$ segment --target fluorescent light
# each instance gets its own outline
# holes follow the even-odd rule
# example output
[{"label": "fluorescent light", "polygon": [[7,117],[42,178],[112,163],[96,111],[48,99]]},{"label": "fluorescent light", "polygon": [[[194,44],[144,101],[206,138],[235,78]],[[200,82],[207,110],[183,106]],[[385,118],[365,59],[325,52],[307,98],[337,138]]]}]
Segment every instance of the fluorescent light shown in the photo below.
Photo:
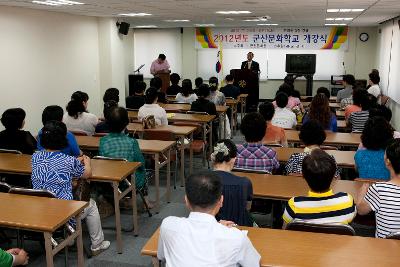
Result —
[{"label": "fluorescent light", "polygon": [[352,12],[361,12],[365,10],[366,9],[352,9]]},{"label": "fluorescent light", "polygon": [[216,25],[214,24],[194,24],[194,26],[199,27],[212,27]]},{"label": "fluorescent light", "polygon": [[328,21],[332,21],[336,19],[332,18],[327,18],[324,20]]},{"label": "fluorescent light", "polygon": [[276,26],[279,24],[273,23],[260,23],[262,24],[258,24],[256,25],[263,26]]},{"label": "fluorescent light", "polygon": [[352,18],[343,18],[343,20],[348,21],[350,21],[354,19]]},{"label": "fluorescent light", "polygon": [[44,5],[53,6],[58,6],[75,5],[81,5],[85,3],[75,1],[61,0],[33,0],[32,3]]},{"label": "fluorescent light", "polygon": [[345,19],[343,18],[336,18],[333,20],[337,21],[341,21]]},{"label": "fluorescent light", "polygon": [[258,22],[262,20],[259,19],[247,19],[242,21],[251,22]]},{"label": "fluorescent light", "polygon": [[350,12],[353,10],[351,9],[340,9],[339,12],[344,12],[345,13]]},{"label": "fluorescent light", "polygon": [[252,12],[248,11],[218,11],[215,13],[220,14],[235,14],[233,15],[242,14],[249,14]]},{"label": "fluorescent light", "polygon": [[139,26],[134,26],[134,28],[156,28],[159,26],[153,25],[137,25]]},{"label": "fluorescent light", "polygon": [[173,20],[165,20],[165,22],[188,22],[191,20],[185,19],[177,19]]},{"label": "fluorescent light", "polygon": [[325,26],[344,26],[348,24],[342,23],[326,23]]},{"label": "fluorescent light", "polygon": [[327,9],[327,12],[330,13],[334,13],[339,12],[339,9]]},{"label": "fluorescent light", "polygon": [[135,17],[146,16],[150,16],[153,14],[143,13],[122,13],[124,14],[119,14],[119,16],[124,16]]},{"label": "fluorescent light", "polygon": [[327,13],[336,13],[340,12],[344,13],[353,12],[361,12],[365,10],[363,9],[349,9],[345,8],[347,9],[327,9]]}]

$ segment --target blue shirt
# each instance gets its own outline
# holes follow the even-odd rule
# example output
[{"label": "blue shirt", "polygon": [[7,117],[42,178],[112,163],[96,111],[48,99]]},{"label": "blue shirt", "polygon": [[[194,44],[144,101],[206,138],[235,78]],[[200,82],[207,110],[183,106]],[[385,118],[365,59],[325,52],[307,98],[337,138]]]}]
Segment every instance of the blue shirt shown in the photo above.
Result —
[{"label": "blue shirt", "polygon": [[73,200],[72,187],[72,178],[75,177],[79,178],[83,175],[85,168],[83,164],[78,160],[75,157],[69,156],[61,152],[54,152],[40,151],[34,153],[32,157],[32,175],[31,177],[33,189],[45,189],[55,194],[57,198],[68,200]]},{"label": "blue shirt", "polygon": [[[325,127],[325,130],[329,130],[333,132],[337,132],[337,119],[335,115],[333,114],[331,114],[330,121],[328,127]],[[303,118],[303,119],[302,123],[304,124],[310,120],[309,114],[306,114]]]},{"label": "blue shirt", "polygon": [[385,150],[379,150],[375,151],[375,150],[362,149],[357,151],[355,155],[355,160],[356,166],[358,170],[360,178],[366,178],[386,180],[390,180],[390,174],[388,170],[385,165],[384,158]]},{"label": "blue shirt", "polygon": [[[80,154],[80,149],[78,145],[75,137],[72,133],[68,131],[67,134],[68,146],[61,150],[61,152],[67,155],[74,156],[79,156]],[[40,130],[37,137],[37,149],[40,150],[44,150],[44,149],[41,145],[40,139],[42,131]]]}]

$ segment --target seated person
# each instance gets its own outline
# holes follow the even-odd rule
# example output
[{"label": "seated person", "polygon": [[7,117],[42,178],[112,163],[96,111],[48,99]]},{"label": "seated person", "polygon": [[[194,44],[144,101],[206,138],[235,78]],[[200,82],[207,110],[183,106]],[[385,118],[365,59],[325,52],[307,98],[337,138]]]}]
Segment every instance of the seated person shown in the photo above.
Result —
[{"label": "seated person", "polygon": [[[383,105],[378,105],[375,107],[370,109],[369,114],[369,118],[373,118],[374,117],[379,116],[383,117],[390,125],[390,122],[392,118],[392,111],[387,107]],[[397,131],[392,127],[394,130],[393,138],[400,138],[400,132]]]},{"label": "seated person", "polygon": [[253,220],[248,212],[250,212],[253,195],[253,190],[251,181],[247,178],[234,175],[230,172],[233,169],[237,154],[237,147],[230,139],[225,139],[217,142],[216,146],[214,147],[214,151],[211,155],[211,159],[213,163],[214,171],[221,177],[223,188],[224,204],[217,216],[220,219],[232,221],[241,226],[253,226]]},{"label": "seated person", "polygon": [[93,135],[95,131],[95,128],[99,121],[98,120],[97,116],[91,113],[87,112],[88,102],[88,98],[86,98],[87,94],[77,93],[76,91],[71,98],[71,100],[66,107],[67,113],[65,113],[63,117],[63,121],[69,131],[77,131],[86,133],[88,135]]},{"label": "seated person", "polygon": [[385,164],[390,173],[390,181],[371,184],[367,182],[362,186],[359,192],[357,202],[357,212],[361,215],[366,215],[373,211],[375,212],[376,222],[376,231],[375,236],[378,238],[385,238],[390,234],[395,233],[400,231],[400,150],[400,140],[396,139],[386,148],[385,159]]},{"label": "seated person", "polygon": [[222,187],[221,178],[215,173],[207,171],[194,174],[187,178],[185,189],[185,199],[186,205],[191,212],[187,218],[182,218],[171,216],[164,219],[161,225],[158,246],[157,256],[159,260],[165,260],[167,266],[181,267],[192,266],[234,266],[253,267],[260,266],[260,256],[253,246],[246,233],[232,226],[233,222],[223,221],[217,222],[215,216],[223,205]]},{"label": "seated person", "polygon": [[[60,151],[68,145],[67,134],[67,129],[64,123],[57,121],[49,121],[43,128],[40,136],[41,144],[45,150],[34,153],[32,157],[32,185],[34,189],[45,189],[55,194],[58,199],[73,200],[72,183],[72,177],[83,179],[91,177],[91,168],[90,159],[86,156],[79,158],[72,157]],[[91,242],[91,251],[94,256],[109,248],[110,242],[104,240],[104,235],[102,230],[100,218],[96,203],[93,199],[90,199],[88,207],[84,209],[81,215],[81,219],[86,219],[86,222],[90,236]],[[75,220],[69,221],[74,227]]]},{"label": "seated person", "polygon": [[288,129],[294,128],[297,124],[297,121],[296,114],[286,107],[288,102],[288,95],[282,92],[279,92],[276,96],[275,100],[277,105],[274,116],[271,121],[272,125],[276,126],[281,128]]},{"label": "seated person", "polygon": [[[64,112],[63,110],[60,106],[54,105],[50,106],[48,106],[43,110],[42,117],[42,122],[44,127],[48,122],[53,121],[57,121],[62,122]],[[75,137],[73,133],[67,131],[67,135],[66,135],[68,143],[66,147],[62,149],[61,148],[61,152],[67,155],[76,157],[82,155],[82,153],[78,145]],[[42,132],[42,130],[40,130],[37,137],[37,149],[40,150],[44,150],[43,146],[41,145],[41,141],[40,137]]]},{"label": "seated person", "polygon": [[375,117],[367,120],[366,124],[361,136],[361,140],[364,148],[357,151],[354,157],[357,171],[358,170],[360,178],[367,178],[374,179],[389,180],[390,174],[385,164],[384,157],[386,147],[393,138],[393,129],[389,123],[382,117]]},{"label": "seated person", "polygon": [[337,102],[340,103],[344,98],[348,98],[352,96],[353,88],[355,85],[355,78],[354,76],[350,74],[345,74],[347,75],[343,75],[343,82],[342,84],[345,88],[341,90],[338,91],[337,96]]},{"label": "seated person", "polygon": [[284,129],[273,125],[271,122],[273,117],[275,113],[275,109],[272,103],[267,101],[265,102],[259,106],[259,113],[263,116],[266,121],[266,132],[264,137],[262,141],[263,144],[280,144],[284,147],[287,147],[288,145]]},{"label": "seated person", "polygon": [[[288,102],[286,106],[289,110],[291,110],[296,107],[299,107],[303,112],[303,107],[299,98],[294,96],[293,95],[294,91],[292,86],[286,83],[283,83],[279,88],[277,92],[277,94],[280,93],[285,93],[288,97]],[[271,103],[273,103],[276,108],[277,106],[276,100]]]},{"label": "seated person", "polygon": [[328,100],[330,99],[331,95],[329,90],[325,87],[319,87],[317,90],[317,94],[324,94]]},{"label": "seated person", "polygon": [[193,92],[192,85],[192,83],[190,79],[184,79],[182,82],[182,87],[181,92],[179,92],[176,96],[175,100],[180,103],[187,103],[191,104],[196,100],[198,99],[197,95]]},{"label": "seated person", "polygon": [[326,97],[325,94],[317,94],[312,99],[309,112],[303,117],[303,123],[305,123],[309,121],[310,120],[315,120],[319,122],[324,128],[326,130],[332,131],[333,132],[337,132],[337,121],[336,116],[331,110],[329,106],[329,101]]},{"label": "seated person", "polygon": [[313,149],[311,153],[304,158],[302,166],[302,173],[310,189],[307,196],[299,196],[291,198],[286,205],[283,217],[284,223],[283,228],[285,229],[287,224],[296,219],[304,220],[308,222],[321,224],[326,223],[348,224],[353,220],[356,215],[356,209],[353,198],[350,194],[342,192],[334,193],[330,187],[336,171],[336,164],[332,157],[324,151],[320,149]]},{"label": "seated person", "polygon": [[104,120],[100,122],[96,125],[95,132],[98,133],[108,133],[110,132],[108,120],[109,111],[115,107],[118,107],[118,103],[117,102],[113,100],[109,100],[109,101],[104,103],[103,113],[104,119]]},{"label": "seated person", "polygon": [[349,117],[348,121],[347,122],[350,127],[351,125],[352,132],[362,132],[364,128],[364,126],[369,117],[369,109],[374,106],[375,106],[377,101],[376,98],[371,95],[367,94],[363,94],[363,95],[360,100],[361,100],[361,111],[352,112]]},{"label": "seated person", "polygon": [[26,114],[24,110],[20,108],[11,108],[13,109],[8,109],[3,113],[1,118],[1,122],[6,129],[0,132],[0,149],[17,150],[25,154],[33,154],[37,146],[36,140],[29,131],[22,130],[25,124],[25,120]]},{"label": "seated person", "polygon": [[353,103],[345,107],[345,119],[347,122],[350,116],[353,112],[357,112],[362,111],[361,106],[362,100],[365,96],[367,92],[366,90],[360,89],[355,89],[354,91],[353,89],[352,101]]},{"label": "seated person", "polygon": [[19,266],[24,265],[28,265],[29,259],[29,257],[27,253],[22,249],[17,248],[13,248],[6,251],[0,249],[0,266],[6,267]]},{"label": "seated person", "polygon": [[155,119],[156,124],[159,125],[168,125],[167,115],[165,110],[157,104],[158,100],[158,93],[156,88],[152,87],[151,87],[146,90],[145,96],[145,100],[146,104],[145,104],[139,109],[138,114],[138,118],[141,122],[146,116],[153,115]]},{"label": "seated person", "polygon": [[116,88],[108,88],[105,92],[103,98],[103,100],[104,104],[109,101],[115,101],[118,105],[119,99],[119,90]]},{"label": "seated person", "polygon": [[198,90],[203,83],[204,83],[203,78],[199,77],[198,76],[195,80],[195,87],[194,92],[196,95],[200,95],[198,93]]},{"label": "seated person", "polygon": [[146,88],[146,83],[142,81],[136,81],[134,85],[134,95],[128,96],[126,99],[126,108],[133,109],[138,109],[145,104],[145,101],[144,92]]},{"label": "seated person", "polygon": [[369,94],[371,94],[377,98],[381,95],[381,90],[379,86],[380,78],[379,74],[373,72],[369,74],[369,79],[368,83],[370,86],[367,91],[368,91]]},{"label": "seated person", "polygon": [[237,99],[240,94],[240,89],[236,86],[232,83],[234,83],[234,79],[233,75],[229,74],[225,77],[226,84],[224,87],[219,90],[226,96],[224,97],[230,97],[234,99]]},{"label": "seated person", "polygon": [[209,81],[209,85],[210,91],[209,100],[215,104],[216,105],[225,105],[226,101],[224,94],[218,90],[219,83],[218,78],[214,77],[210,77]]},{"label": "seated person", "polygon": [[275,151],[268,147],[262,144],[261,142],[265,135],[266,130],[265,126],[266,122],[260,113],[249,113],[244,116],[240,127],[241,131],[245,138],[246,143],[237,145],[238,151],[237,158],[235,164],[235,168],[264,171],[270,173],[274,170],[279,168],[279,163],[277,159],[277,155]]},{"label": "seated person", "polygon": [[148,189],[145,167],[145,163],[143,155],[140,150],[139,145],[136,139],[130,137],[124,133],[129,122],[128,113],[123,107],[115,107],[110,110],[108,121],[110,128],[110,133],[100,139],[99,150],[99,155],[102,156],[116,158],[122,158],[132,162],[139,162],[142,164],[135,173],[136,188],[144,194],[145,200],[151,209],[152,205],[147,198],[147,187]]},{"label": "seated person", "polygon": [[[300,128],[299,138],[305,146],[304,152],[300,153],[295,153],[291,155],[285,167],[285,171],[287,175],[302,175],[302,165],[304,158],[312,152],[312,150],[319,148],[322,145],[326,138],[326,134],[322,126],[319,122],[314,120],[310,120],[302,125],[301,130]],[[340,170],[336,167],[335,177],[338,178],[340,174]],[[336,166],[336,162],[333,156],[332,157]]]},{"label": "seated person", "polygon": [[170,75],[170,79],[171,85],[167,88],[166,93],[168,95],[176,95],[181,92],[181,87],[179,86],[179,82],[181,78],[180,78],[179,74],[175,73],[173,73]]},{"label": "seated person", "polygon": [[161,91],[162,86],[162,82],[161,78],[156,76],[150,80],[150,87],[156,88],[157,90],[158,98],[158,102],[163,103],[168,103],[167,98],[165,93]]}]

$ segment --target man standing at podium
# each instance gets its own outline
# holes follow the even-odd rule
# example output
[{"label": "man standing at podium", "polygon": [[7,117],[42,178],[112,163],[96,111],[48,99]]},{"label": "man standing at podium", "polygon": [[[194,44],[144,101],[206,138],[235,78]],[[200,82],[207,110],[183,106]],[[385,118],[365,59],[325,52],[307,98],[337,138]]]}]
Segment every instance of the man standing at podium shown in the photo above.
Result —
[{"label": "man standing at podium", "polygon": [[241,69],[243,70],[247,69],[257,73],[260,71],[259,67],[259,63],[255,61],[253,61],[254,54],[252,52],[248,52],[247,57],[247,61],[243,61],[241,65]]},{"label": "man standing at podium", "polygon": [[159,54],[158,58],[152,62],[150,70],[150,73],[154,75],[154,76],[160,73],[169,73],[170,71],[170,66],[167,60],[166,61],[166,56],[163,54]]}]

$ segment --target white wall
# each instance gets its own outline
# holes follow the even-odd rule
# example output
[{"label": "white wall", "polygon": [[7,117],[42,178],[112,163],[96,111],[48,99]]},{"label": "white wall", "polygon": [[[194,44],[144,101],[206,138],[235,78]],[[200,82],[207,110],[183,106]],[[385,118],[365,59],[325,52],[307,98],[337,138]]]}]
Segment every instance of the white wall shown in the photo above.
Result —
[{"label": "white wall", "polygon": [[0,48],[0,88],[1,92],[0,105],[0,115],[6,108],[21,107],[27,112],[26,124],[25,128],[35,134],[42,126],[41,121],[41,114],[44,107],[55,104],[65,107],[72,93],[77,90],[85,91],[90,95],[89,110],[98,115],[102,115],[102,96],[105,89],[109,87],[116,87],[120,89],[121,100],[125,94],[125,79],[128,66],[133,65],[124,57],[127,47],[133,49],[132,37],[118,35],[115,20],[85,16],[78,16],[62,13],[41,11],[32,9],[17,8],[1,6],[0,11],[0,31],[1,35]]}]

